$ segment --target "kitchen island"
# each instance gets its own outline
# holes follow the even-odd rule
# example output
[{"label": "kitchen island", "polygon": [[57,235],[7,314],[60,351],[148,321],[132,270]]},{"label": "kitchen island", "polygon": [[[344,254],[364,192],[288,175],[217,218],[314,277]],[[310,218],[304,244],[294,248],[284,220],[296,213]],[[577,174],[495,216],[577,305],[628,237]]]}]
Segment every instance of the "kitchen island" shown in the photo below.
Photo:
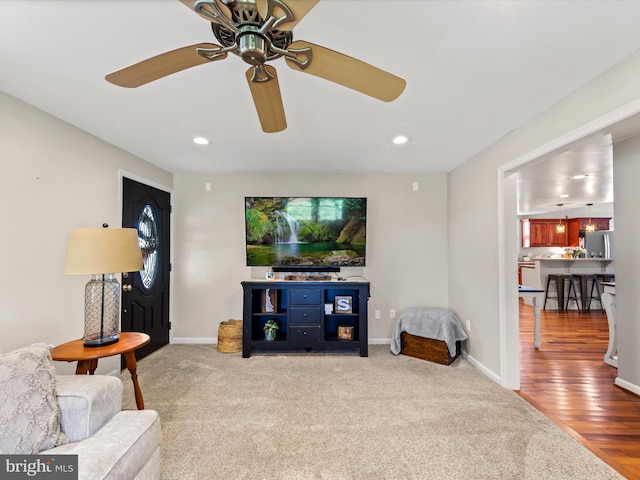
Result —
[{"label": "kitchen island", "polygon": [[[539,259],[534,259],[534,267],[522,268],[522,284],[535,288],[545,289],[548,275],[553,274],[594,274],[615,275],[614,263],[614,259],[608,258],[541,258]],[[557,300],[549,298],[546,307],[549,309],[557,309]],[[532,299],[524,298],[525,304],[533,306]],[[575,304],[569,307],[571,310],[576,308]]]}]

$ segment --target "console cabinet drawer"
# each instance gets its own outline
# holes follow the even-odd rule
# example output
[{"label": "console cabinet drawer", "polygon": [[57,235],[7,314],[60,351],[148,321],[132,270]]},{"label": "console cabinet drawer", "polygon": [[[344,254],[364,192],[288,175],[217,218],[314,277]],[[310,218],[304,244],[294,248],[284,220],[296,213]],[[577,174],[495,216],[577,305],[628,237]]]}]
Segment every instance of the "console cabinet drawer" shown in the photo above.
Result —
[{"label": "console cabinet drawer", "polygon": [[291,323],[301,323],[305,324],[316,323],[320,324],[321,314],[321,309],[316,307],[317,308],[306,308],[292,307],[290,312],[291,318],[290,316]]},{"label": "console cabinet drawer", "polygon": [[291,326],[290,331],[291,341],[312,341],[316,342],[320,340],[320,335],[321,331],[320,326]]},{"label": "console cabinet drawer", "polygon": [[291,305],[317,305],[321,304],[321,291],[317,289],[298,289],[294,290],[291,290]]}]

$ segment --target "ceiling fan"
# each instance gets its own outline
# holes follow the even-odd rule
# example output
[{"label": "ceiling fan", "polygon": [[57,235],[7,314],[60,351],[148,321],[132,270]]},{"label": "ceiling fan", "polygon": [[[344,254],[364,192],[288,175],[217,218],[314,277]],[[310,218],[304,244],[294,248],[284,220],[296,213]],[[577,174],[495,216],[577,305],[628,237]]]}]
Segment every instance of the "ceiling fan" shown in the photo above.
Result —
[{"label": "ceiling fan", "polygon": [[269,133],[283,131],[287,125],[276,69],[267,63],[283,56],[289,68],[320,77],[386,102],[396,99],[404,90],[406,83],[404,79],[361,61],[329,49],[304,41],[293,41],[293,28],[320,0],[179,0],[211,24],[214,35],[221,45],[210,43],[202,43],[181,48],[158,55],[109,74],[104,78],[111,83],[123,87],[134,88],[189,68],[206,63],[225,59],[228,53],[235,53],[251,66],[245,74],[263,131]]}]

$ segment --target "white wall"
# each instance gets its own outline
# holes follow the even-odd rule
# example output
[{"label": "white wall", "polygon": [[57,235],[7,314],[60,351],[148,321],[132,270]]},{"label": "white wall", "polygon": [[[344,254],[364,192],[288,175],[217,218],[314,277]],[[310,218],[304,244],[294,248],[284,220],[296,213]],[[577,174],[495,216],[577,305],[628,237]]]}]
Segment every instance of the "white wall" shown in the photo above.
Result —
[{"label": "white wall", "polygon": [[[503,303],[500,299],[499,272],[502,264],[505,272],[516,271],[516,255],[503,258],[504,252],[499,248],[502,225],[498,221],[504,222],[504,238],[508,247],[517,249],[517,219],[502,220],[499,196],[503,189],[502,174],[524,162],[551,152],[562,144],[575,140],[584,132],[594,133],[605,126],[607,119],[621,118],[628,112],[637,112],[640,99],[640,53],[636,53],[526,124],[507,135],[449,174],[449,306],[463,316],[471,318],[473,323],[469,344],[470,355],[496,376],[509,388],[518,388],[508,373],[510,366],[517,362],[501,353],[501,322],[510,325],[518,319],[516,285],[506,284],[507,297]],[[616,262],[616,275],[625,271],[640,271],[640,257],[635,253],[623,262]],[[619,357],[620,375],[631,371],[624,365],[634,360],[621,348]],[[618,208],[620,200],[616,189],[615,213],[616,229],[627,220]],[[619,325],[620,335],[625,337],[627,326],[621,321]],[[640,385],[640,378],[636,375],[625,380]],[[509,338],[510,343],[517,342],[517,338]],[[471,240],[474,248],[468,248]],[[479,259],[477,251],[483,252]]]},{"label": "white wall", "polygon": [[[419,174],[344,174],[338,175],[316,174],[232,174],[210,175],[176,174],[174,180],[175,191],[174,206],[175,253],[174,262],[174,341],[212,341],[217,335],[219,322],[232,318],[242,319],[242,291],[240,282],[250,278],[264,278],[265,269],[246,267],[244,244],[244,196],[367,196],[367,267],[342,270],[341,275],[362,274],[371,282],[371,298],[369,304],[369,340],[389,339],[396,320],[389,319],[389,309],[395,309],[399,313],[404,309],[418,305],[447,308],[447,260],[446,176]],[[373,311],[381,310],[382,318],[375,321]],[[412,183],[418,181],[419,191],[413,192]],[[211,183],[211,192],[204,191],[206,182]]]},{"label": "white wall", "polygon": [[[2,271],[0,278],[0,349],[5,352],[36,342],[56,344],[83,337],[84,286],[90,277],[63,276],[63,268],[68,234],[73,227],[98,227],[105,223],[117,228],[121,225],[119,168],[171,187],[173,178],[170,174],[93,136],[5,94],[0,91],[0,208]],[[119,367],[116,357],[99,361],[99,370],[101,374]],[[55,363],[60,371],[71,371],[71,365]]]},{"label": "white wall", "polygon": [[[617,338],[619,355],[617,384],[640,394],[640,390],[636,388],[640,383],[640,295],[640,267],[639,263],[640,231],[640,196],[638,185],[640,178],[640,135],[614,145],[614,188],[616,199],[615,209],[616,221],[616,241],[615,245],[616,265],[616,307],[618,322],[618,334]],[[629,268],[624,268],[628,258],[632,264]],[[625,258],[624,262],[618,261]]]},{"label": "white wall", "polygon": [[[468,345],[468,353],[496,375],[500,375],[500,357],[498,249],[498,197],[496,165],[492,162],[471,161],[449,174],[448,191],[449,235],[449,307],[460,317],[471,322]],[[513,255],[513,261],[516,266],[517,256]]]},{"label": "white wall", "polygon": [[[372,282],[369,335],[373,341],[389,340],[395,321],[389,318],[390,308],[400,312],[415,305],[447,307],[448,295],[447,256],[447,175],[376,174],[326,175],[290,174],[262,175],[175,175],[175,184],[172,175],[10,96],[0,94],[0,186],[3,200],[0,204],[2,226],[13,235],[2,235],[5,274],[0,281],[0,348],[3,352],[38,341],[57,344],[82,336],[83,310],[83,288],[88,278],[62,276],[67,236],[72,227],[121,224],[119,169],[174,188],[174,210],[173,340],[214,341],[220,320],[242,317],[241,280],[265,275],[263,270],[245,267],[243,198],[247,195],[367,196],[368,200],[368,267],[343,270],[343,274],[362,274]],[[98,374],[117,369],[117,359],[101,360]],[[61,372],[71,372],[73,365],[55,364]],[[373,320],[373,310],[381,310],[382,319]],[[211,192],[205,192],[204,182],[211,183]],[[419,191],[413,191],[413,182],[419,183]]]},{"label": "white wall", "polygon": [[[594,132],[592,125],[603,127],[603,118],[619,118],[619,111],[638,112],[634,102],[640,102],[640,53],[635,54],[537,117],[495,143],[446,176],[439,175],[176,175],[174,181],[174,338],[214,339],[219,321],[241,316],[241,281],[257,273],[244,266],[242,198],[246,195],[347,195],[369,197],[369,264],[362,272],[372,283],[371,311],[382,310],[383,320],[370,319],[370,338],[389,338],[394,321],[388,318],[388,309],[402,310],[414,305],[447,306],[472,323],[469,346],[471,358],[511,389],[508,370],[517,364],[500,340],[506,336],[504,326],[517,324],[516,282],[505,282],[506,301],[501,299],[501,282],[516,273],[517,217],[503,214],[516,208],[502,208],[504,169],[549,153],[564,140],[577,139],[580,132]],[[0,174],[3,274],[0,283],[0,348],[4,351],[39,340],[54,344],[81,336],[84,278],[61,275],[67,234],[72,227],[120,223],[118,168],[122,168],[170,187],[173,176],[92,136],[0,92]],[[629,350],[637,338],[631,317],[621,317],[618,326],[621,339],[619,363],[621,381],[640,386],[636,357]],[[615,266],[618,279],[631,278],[640,268],[640,257],[628,246],[630,256]],[[616,193],[615,218],[618,225],[636,220]],[[630,313],[634,308],[626,294],[623,286],[618,301]],[[617,172],[614,146],[614,173],[617,183],[639,178]],[[625,197],[638,201],[632,189],[625,185]],[[419,181],[420,192],[412,192],[411,184]],[[204,182],[212,183],[212,192],[204,192]],[[513,192],[503,197],[513,203]],[[622,169],[631,170],[628,159]]]}]

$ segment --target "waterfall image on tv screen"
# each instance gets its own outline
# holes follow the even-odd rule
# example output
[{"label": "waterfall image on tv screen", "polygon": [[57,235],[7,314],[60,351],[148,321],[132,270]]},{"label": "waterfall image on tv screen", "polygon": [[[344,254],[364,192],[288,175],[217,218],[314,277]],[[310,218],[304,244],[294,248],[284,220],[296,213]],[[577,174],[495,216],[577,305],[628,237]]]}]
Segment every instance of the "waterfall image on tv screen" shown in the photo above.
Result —
[{"label": "waterfall image on tv screen", "polygon": [[340,266],[364,266],[366,247],[366,198],[328,197],[245,197],[246,260],[248,266],[286,266],[290,265],[307,266],[317,265]]}]

